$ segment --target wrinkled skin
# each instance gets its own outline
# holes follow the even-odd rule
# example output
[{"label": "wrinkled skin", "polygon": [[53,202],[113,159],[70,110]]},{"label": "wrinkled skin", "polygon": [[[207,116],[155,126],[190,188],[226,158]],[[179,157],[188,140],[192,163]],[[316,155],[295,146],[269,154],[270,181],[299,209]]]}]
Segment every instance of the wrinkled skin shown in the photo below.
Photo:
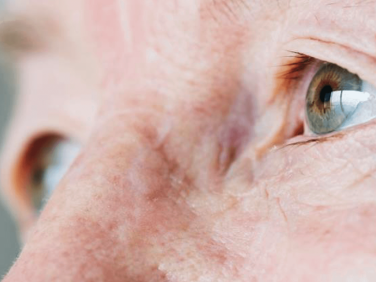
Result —
[{"label": "wrinkled skin", "polygon": [[[376,3],[372,1],[334,1],[180,0],[116,0],[25,1],[17,0],[11,9],[17,13],[51,18],[57,26],[46,47],[19,56],[17,60],[21,96],[3,156],[3,176],[6,196],[21,225],[26,243],[20,256],[4,281],[188,281],[276,281],[376,281],[376,220],[375,141],[376,125],[373,121],[321,138],[299,133],[298,127],[304,119],[304,99],[310,75],[302,76],[296,87],[276,78],[288,50],[303,53],[318,59],[332,62],[359,74],[364,80],[376,81],[375,63]],[[50,131],[78,140],[82,145],[82,152],[60,184],[37,222],[15,188],[18,165],[23,151],[32,138]]]}]

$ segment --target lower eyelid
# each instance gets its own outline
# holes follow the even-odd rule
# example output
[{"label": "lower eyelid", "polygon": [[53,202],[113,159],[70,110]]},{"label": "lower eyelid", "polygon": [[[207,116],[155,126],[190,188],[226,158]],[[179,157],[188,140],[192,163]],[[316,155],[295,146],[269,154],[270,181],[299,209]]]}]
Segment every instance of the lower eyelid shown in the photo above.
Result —
[{"label": "lower eyelid", "polygon": [[341,139],[346,136],[346,134],[342,132],[336,132],[323,136],[300,136],[296,138],[291,139],[287,144],[282,145],[281,149],[293,146],[299,146],[310,145],[308,144],[314,145],[333,141]]}]

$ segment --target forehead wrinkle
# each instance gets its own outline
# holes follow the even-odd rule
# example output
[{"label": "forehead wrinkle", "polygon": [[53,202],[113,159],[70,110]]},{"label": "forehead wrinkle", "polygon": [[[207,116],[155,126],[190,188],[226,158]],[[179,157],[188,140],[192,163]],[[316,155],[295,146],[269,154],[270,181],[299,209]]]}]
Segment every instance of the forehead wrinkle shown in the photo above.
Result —
[{"label": "forehead wrinkle", "polygon": [[323,8],[324,8],[328,6],[334,6],[339,8],[337,9],[341,9],[354,8],[372,5],[376,4],[376,0],[318,0],[320,1],[314,0],[303,1],[301,0],[284,0],[289,3],[290,3],[289,7],[296,6],[306,6],[308,10],[310,5],[316,5]]},{"label": "forehead wrinkle", "polygon": [[[305,3],[308,10],[309,5],[316,3],[313,0],[311,4],[310,2],[311,0],[306,1],[298,0],[273,0],[269,1],[257,0],[202,0],[203,5],[207,10],[211,9],[210,13],[215,16],[218,15],[214,12],[221,12],[221,15],[223,15],[228,19],[232,21],[242,21],[241,17],[247,16],[245,17],[249,19],[250,15],[253,18],[258,18],[261,14],[265,14],[286,12],[295,6]],[[218,17],[213,17],[214,19],[218,21]]]},{"label": "forehead wrinkle", "polygon": [[130,6],[129,8],[130,3],[129,1],[117,0],[117,3],[119,10],[120,19],[122,27],[124,40],[126,41],[128,46],[132,46],[133,42],[133,30],[131,29],[130,16],[131,11]]},{"label": "forehead wrinkle", "polygon": [[328,3],[326,3],[326,5],[331,6],[339,6],[343,8],[350,8],[371,5],[371,4],[375,4],[376,2],[375,0],[368,0],[370,1],[365,0],[361,1],[362,0],[351,0],[349,1],[336,1],[338,2],[331,1]]},{"label": "forehead wrinkle", "polygon": [[18,56],[29,53],[41,51],[50,47],[51,43],[57,39],[61,40],[61,36],[62,34],[57,22],[47,15],[35,13],[37,14],[10,14],[3,16],[0,22],[0,46],[2,50],[12,55]]},{"label": "forehead wrinkle", "polygon": [[[202,7],[204,7],[204,10],[207,10],[213,19],[217,21],[224,16],[228,20],[233,22],[238,20],[241,14],[247,13],[251,12],[251,5],[250,0],[209,0],[207,1],[202,1]],[[253,2],[259,2],[258,1],[251,1]],[[220,15],[217,15],[219,11]]]}]

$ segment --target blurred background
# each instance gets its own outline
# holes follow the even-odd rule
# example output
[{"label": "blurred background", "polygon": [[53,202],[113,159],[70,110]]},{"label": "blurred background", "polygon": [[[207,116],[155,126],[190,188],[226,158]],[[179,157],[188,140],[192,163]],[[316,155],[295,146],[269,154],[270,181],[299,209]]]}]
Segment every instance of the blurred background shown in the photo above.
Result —
[{"label": "blurred background", "polygon": [[[13,262],[18,252],[19,248],[15,225],[9,213],[5,208],[3,199],[1,197],[0,204],[0,279],[3,277]],[[0,145],[2,145],[4,137],[4,130],[9,120],[14,98],[14,91],[12,83],[13,80],[11,72],[9,67],[0,53]]]},{"label": "blurred background", "polygon": [[[19,251],[18,236],[16,231],[16,227],[9,213],[6,209],[3,200],[0,195],[0,280],[6,274],[16,257]],[[5,59],[0,49],[0,147],[3,143],[3,141],[7,123],[9,122],[10,116],[14,101],[15,91],[15,86],[10,65]],[[3,12],[6,0],[0,0],[0,14]]]}]

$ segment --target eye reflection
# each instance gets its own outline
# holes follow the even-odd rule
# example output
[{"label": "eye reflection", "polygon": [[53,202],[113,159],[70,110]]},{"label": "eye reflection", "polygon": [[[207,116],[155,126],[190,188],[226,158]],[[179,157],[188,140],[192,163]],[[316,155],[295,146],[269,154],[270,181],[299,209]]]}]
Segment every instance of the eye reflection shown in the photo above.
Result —
[{"label": "eye reflection", "polygon": [[316,134],[324,134],[339,130],[362,123],[366,122],[375,117],[376,113],[375,104],[376,90],[374,87],[360,79],[357,75],[351,73],[337,65],[326,63],[321,67],[312,80],[307,93],[306,102],[306,115],[307,123],[311,131]]},{"label": "eye reflection", "polygon": [[74,142],[62,139],[54,138],[45,142],[35,155],[35,159],[31,170],[30,189],[29,189],[32,202],[36,212],[40,212],[43,208],[58,184],[76,157],[79,151],[79,146]]}]

